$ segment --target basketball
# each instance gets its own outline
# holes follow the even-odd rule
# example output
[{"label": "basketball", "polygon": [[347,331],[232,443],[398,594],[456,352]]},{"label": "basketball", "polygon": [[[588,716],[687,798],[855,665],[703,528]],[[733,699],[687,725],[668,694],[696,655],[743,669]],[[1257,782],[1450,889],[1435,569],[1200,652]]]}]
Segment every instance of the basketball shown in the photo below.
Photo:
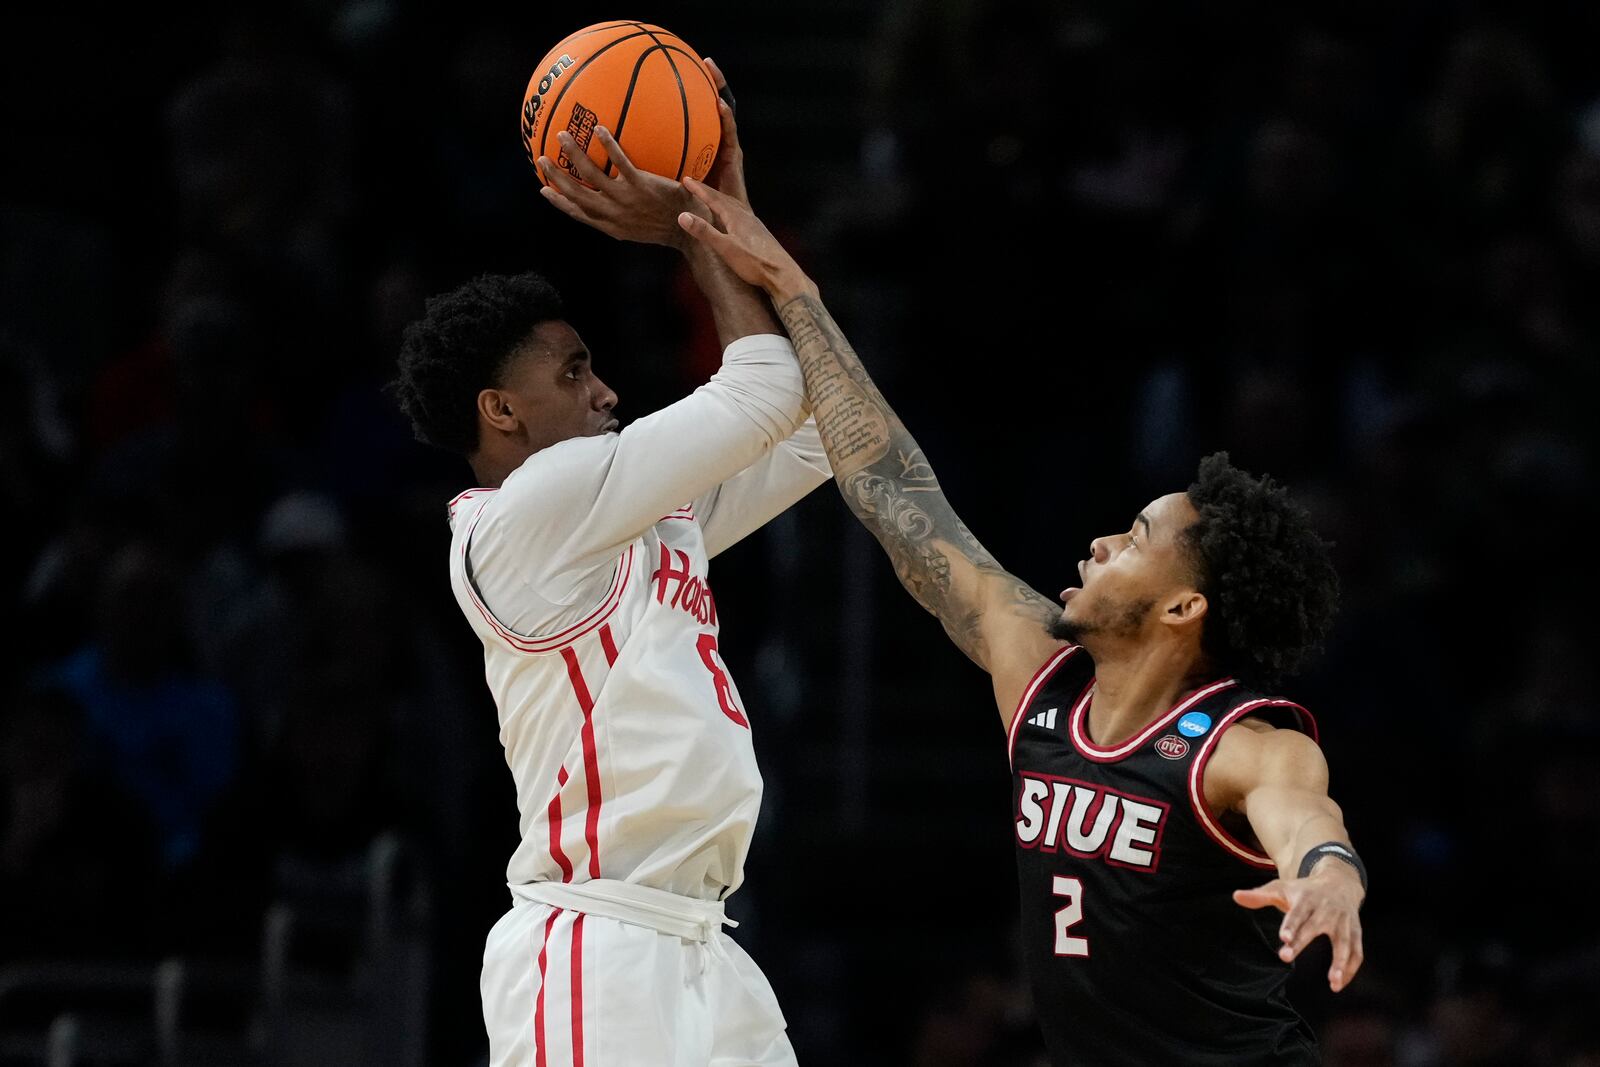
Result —
[{"label": "basketball", "polygon": [[676,180],[704,177],[716,157],[721,133],[717,93],[699,54],[674,34],[653,25],[625,20],[593,25],[569,35],[548,52],[535,69],[526,89],[521,116],[521,137],[530,164],[545,155],[571,174],[573,165],[556,138],[565,129],[597,164],[615,173],[593,133],[596,126],[607,127],[635,167]]}]

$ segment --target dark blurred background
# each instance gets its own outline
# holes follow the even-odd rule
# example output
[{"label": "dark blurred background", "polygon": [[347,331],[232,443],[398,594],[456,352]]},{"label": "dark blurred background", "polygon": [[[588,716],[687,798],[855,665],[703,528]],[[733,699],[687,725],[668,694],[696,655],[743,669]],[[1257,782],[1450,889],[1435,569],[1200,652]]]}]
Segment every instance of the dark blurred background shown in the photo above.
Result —
[{"label": "dark blurred background", "polygon": [[[1326,993],[1326,953],[1302,961],[1293,986],[1335,1066],[1600,1065],[1600,949],[1591,855],[1600,832],[1600,735],[1591,637],[1600,263],[1600,6],[1591,1],[1319,3],[687,1],[630,8],[482,7],[417,0],[311,0],[269,5],[95,6],[69,2],[12,8],[4,17],[5,156],[0,218],[0,581],[9,625],[0,678],[0,1064],[481,1064],[477,977],[484,934],[502,910],[517,814],[476,643],[447,590],[445,501],[472,482],[465,464],[419,446],[380,389],[423,298],[479,272],[539,269],[559,285],[627,419],[682,396],[716,366],[715,335],[675,254],[608,241],[545,205],[517,138],[517,113],[532,64],[571,29],[622,16],[661,22],[719,61],[733,82],[755,206],[799,254],[974,529],[1011,569],[1053,594],[1094,535],[1119,529],[1150,497],[1186,486],[1200,456],[1217,448],[1290,484],[1334,541],[1347,595],[1338,631],[1315,669],[1286,689],[1320,715],[1336,796],[1373,874],[1364,971],[1346,994]],[[987,684],[902,591],[828,487],[716,563],[726,656],[747,697],[769,788],[736,931],[777,988],[803,1063],[1009,1066],[1041,1063],[1017,964],[1007,762]]]}]

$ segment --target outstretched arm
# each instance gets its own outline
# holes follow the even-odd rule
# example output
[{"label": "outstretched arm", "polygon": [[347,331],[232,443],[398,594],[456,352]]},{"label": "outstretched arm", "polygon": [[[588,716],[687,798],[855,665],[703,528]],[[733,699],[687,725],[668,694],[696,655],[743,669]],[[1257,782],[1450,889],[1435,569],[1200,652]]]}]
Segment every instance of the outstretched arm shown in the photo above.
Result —
[{"label": "outstretched arm", "polygon": [[922,606],[936,616],[957,646],[992,675],[1003,722],[1007,725],[1031,673],[1060,645],[1044,628],[1059,613],[1050,601],[1005,570],[966,527],[948,501],[922,449],[879,392],[810,281],[748,208],[700,183],[684,183],[712,213],[720,229],[695,212],[679,216],[686,232],[716,251],[744,279],[769,293],[795,346],[810,403],[837,483],[847,504],[885,549],[902,584]]},{"label": "outstretched arm", "polygon": [[1331,842],[1354,854],[1340,809],[1328,794],[1328,766],[1319,747],[1307,736],[1247,719],[1226,731],[1218,740],[1214,756],[1206,767],[1203,788],[1205,801],[1212,812],[1231,812],[1244,816],[1262,848],[1277,866],[1279,877],[1253,889],[1236,891],[1234,901],[1247,908],[1273,907],[1285,913],[1280,928],[1280,958],[1289,962],[1320,936],[1328,936],[1334,951],[1328,979],[1335,993],[1348,985],[1364,960],[1359,909],[1366,892],[1356,868],[1333,854],[1315,859],[1303,878],[1300,872],[1310,850]]}]

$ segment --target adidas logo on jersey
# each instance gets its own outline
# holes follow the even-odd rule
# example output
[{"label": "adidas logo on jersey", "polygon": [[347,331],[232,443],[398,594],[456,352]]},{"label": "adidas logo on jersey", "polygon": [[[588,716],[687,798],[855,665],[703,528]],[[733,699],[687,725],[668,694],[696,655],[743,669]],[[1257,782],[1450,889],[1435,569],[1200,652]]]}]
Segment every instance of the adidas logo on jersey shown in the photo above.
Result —
[{"label": "adidas logo on jersey", "polygon": [[1055,729],[1059,708],[1050,708],[1031,717],[1026,720],[1028,724],[1051,730]]}]

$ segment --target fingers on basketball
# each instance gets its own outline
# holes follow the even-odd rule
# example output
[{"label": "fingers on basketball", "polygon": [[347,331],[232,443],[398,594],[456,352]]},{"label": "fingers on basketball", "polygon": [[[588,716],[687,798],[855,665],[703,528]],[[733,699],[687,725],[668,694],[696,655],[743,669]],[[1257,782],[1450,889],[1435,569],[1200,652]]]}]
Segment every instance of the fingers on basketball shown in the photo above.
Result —
[{"label": "fingers on basketball", "polygon": [[709,55],[702,59],[703,64],[709,75],[713,84],[719,93],[725,91],[728,87],[727,79],[715,61]]},{"label": "fingers on basketball", "polygon": [[547,157],[540,157],[538,164],[541,175],[547,184],[555,188],[565,197],[577,204],[585,206],[596,206],[597,195],[594,189],[581,181],[566,169],[559,166]]},{"label": "fingers on basketball", "polygon": [[620,177],[631,181],[637,177],[638,171],[609,130],[603,126],[597,126],[594,135],[606,152],[610,165],[615,167]]},{"label": "fingers on basketball", "polygon": [[609,180],[607,173],[587,153],[579,147],[575,138],[563,130],[557,137],[574,175],[589,187],[599,188],[602,183]]}]

